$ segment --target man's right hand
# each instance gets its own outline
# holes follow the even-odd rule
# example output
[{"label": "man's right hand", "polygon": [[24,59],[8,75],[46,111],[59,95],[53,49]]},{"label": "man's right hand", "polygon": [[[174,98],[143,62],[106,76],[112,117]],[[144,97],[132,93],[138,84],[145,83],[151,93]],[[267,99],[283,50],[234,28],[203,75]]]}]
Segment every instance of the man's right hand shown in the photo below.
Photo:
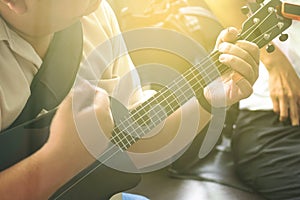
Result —
[{"label": "man's right hand", "polygon": [[[107,145],[103,144],[110,140],[109,139],[113,130],[114,124],[110,108],[110,102],[109,97],[106,91],[100,88],[94,87],[87,83],[83,82],[83,84],[74,89],[61,104],[55,115],[51,124],[50,136],[47,145],[55,149],[56,152],[61,151],[62,154],[71,155],[71,158],[75,156],[77,161],[82,163],[78,163],[79,167],[85,167],[96,159],[94,154],[92,156],[89,148],[82,139],[83,136],[89,138],[91,133],[91,127],[87,127],[88,125],[84,124],[83,129],[77,127],[81,120],[91,121],[90,117],[96,116],[96,120],[98,121],[99,129],[97,130],[105,140],[99,145],[99,150],[97,150],[97,154],[101,154],[102,149]],[[81,99],[75,102],[73,99],[79,97],[75,95],[79,95]]]}]

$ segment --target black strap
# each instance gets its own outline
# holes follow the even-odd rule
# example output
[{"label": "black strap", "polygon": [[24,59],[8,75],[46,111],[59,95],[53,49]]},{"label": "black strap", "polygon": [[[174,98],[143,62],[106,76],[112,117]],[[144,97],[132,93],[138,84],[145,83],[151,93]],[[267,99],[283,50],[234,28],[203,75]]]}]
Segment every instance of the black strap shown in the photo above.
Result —
[{"label": "black strap", "polygon": [[[24,109],[21,114],[11,127],[0,134],[0,171],[5,169],[25,158],[37,150],[47,141],[49,133],[49,125],[55,112],[54,108],[64,99],[72,86],[77,73],[81,58],[83,45],[81,24],[77,23],[63,32],[56,33],[54,37],[43,64],[33,81],[31,85],[31,95]],[[137,185],[141,178],[139,174],[126,173],[115,170],[104,165],[96,161],[90,166],[78,174],[71,180],[60,188],[50,199],[57,199],[61,192],[65,192],[59,199],[103,199],[109,199],[114,193],[126,190]],[[51,111],[41,116],[35,118],[43,108]],[[70,189],[70,185],[75,185]],[[119,177],[116,179],[111,177]]]},{"label": "black strap", "polygon": [[83,37],[81,24],[79,21],[65,30],[56,33],[48,49],[46,56],[40,69],[34,78],[31,84],[31,94],[22,112],[12,125],[9,127],[11,128],[35,118],[43,110],[41,109],[51,110],[58,106],[68,93],[73,85],[80,63],[82,57]]},{"label": "black strap", "polygon": [[211,104],[209,103],[204,95],[203,90],[197,93],[197,99],[199,103],[202,107],[203,108],[208,112],[211,113]]}]

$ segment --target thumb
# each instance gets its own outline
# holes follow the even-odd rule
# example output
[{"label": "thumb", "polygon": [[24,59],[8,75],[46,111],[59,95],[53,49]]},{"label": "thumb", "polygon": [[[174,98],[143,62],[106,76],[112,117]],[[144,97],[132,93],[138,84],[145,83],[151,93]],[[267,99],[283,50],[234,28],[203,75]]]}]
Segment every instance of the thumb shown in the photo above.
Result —
[{"label": "thumb", "polygon": [[221,43],[226,42],[232,43],[236,42],[239,33],[237,29],[233,27],[228,27],[230,28],[225,29],[222,31],[221,32],[218,37],[216,41],[216,44],[215,49],[218,49],[218,47]]},{"label": "thumb", "polygon": [[[234,84],[238,87],[238,89],[237,94],[238,92],[237,98],[239,99],[232,98],[235,100],[233,101],[238,101],[242,99],[244,99],[248,97],[252,94],[253,90],[251,83],[243,77],[243,76],[236,72],[235,71],[232,75],[232,80]],[[234,96],[234,94],[231,95]]]}]

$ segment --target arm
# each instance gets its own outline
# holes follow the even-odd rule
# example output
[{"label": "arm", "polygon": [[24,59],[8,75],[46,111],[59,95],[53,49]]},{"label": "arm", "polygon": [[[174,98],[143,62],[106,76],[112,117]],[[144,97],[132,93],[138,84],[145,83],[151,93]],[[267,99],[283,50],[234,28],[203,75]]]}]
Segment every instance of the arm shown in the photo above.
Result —
[{"label": "arm", "polygon": [[[92,163],[95,159],[86,149],[84,145],[82,144],[74,123],[74,114],[72,108],[72,95],[69,95],[63,102],[59,108],[52,122],[49,139],[45,145],[38,151],[31,156],[11,167],[5,170],[0,173],[0,195],[2,200],[21,199],[27,200],[38,199],[47,199],[61,186],[83,169]],[[105,123],[101,124],[106,132],[110,132],[109,130],[113,125],[111,117],[109,114],[109,102],[107,93],[102,90],[98,90],[93,105],[81,111],[78,115],[83,115],[94,110],[98,113],[98,119]],[[103,114],[108,112],[108,115]]]},{"label": "arm", "polygon": [[273,108],[274,112],[279,114],[280,118],[280,121],[283,121],[289,117],[290,117],[293,126],[299,125],[299,120],[300,110],[299,106],[300,96],[300,90],[299,88],[300,80],[290,62],[279,48],[275,48],[275,51],[270,54],[265,51],[262,51],[261,58],[262,61],[266,67],[269,73],[269,84],[270,94],[273,104]]},{"label": "arm", "polygon": [[[46,199],[62,185],[87,166],[92,163],[95,159],[82,143],[80,138],[77,132],[77,128],[74,122],[74,117],[72,99],[72,95],[69,95],[60,106],[52,122],[49,140],[39,151],[12,167],[0,173],[0,191],[1,199]],[[226,97],[233,103],[241,98],[243,98],[251,93],[251,86],[256,76],[255,71],[257,71],[257,60],[252,60],[250,54],[254,56],[258,57],[258,50],[256,46],[247,42],[240,41],[235,45],[225,42],[230,40],[236,38],[238,32],[233,30],[229,31],[225,30],[219,39],[220,43],[226,43],[222,46],[228,47],[221,50],[225,58],[222,62],[229,65],[241,75],[242,79],[226,79],[229,86]],[[113,126],[113,122],[111,116],[109,99],[107,93],[99,89],[96,92],[92,105],[82,105],[76,114],[85,117],[87,114],[95,112],[98,120],[105,134],[109,137]],[[168,117],[165,127],[160,131],[164,139],[169,140],[178,127],[176,126],[181,117],[179,111]],[[200,108],[199,111],[203,117],[203,122],[209,120],[210,115]],[[209,101],[215,98],[221,98],[218,96],[205,96]],[[151,150],[151,142],[155,142],[155,140],[148,140],[147,142]],[[196,112],[193,106],[188,106],[187,109],[191,109],[190,111]],[[80,92],[84,92],[89,88],[81,88]],[[204,126],[200,120],[199,125],[199,129]],[[105,143],[101,146],[105,149]],[[237,93],[232,94],[233,90]],[[86,103],[86,100],[81,103]],[[157,148],[156,144],[153,145]]]},{"label": "arm", "polygon": [[[270,93],[273,104],[273,110],[280,115],[280,121],[284,121],[287,117],[291,117],[292,125],[299,125],[299,114],[300,116],[298,105],[300,93],[298,86],[299,84],[299,79],[290,62],[279,48],[275,48],[275,51],[272,53],[267,53],[263,48],[261,51],[261,55],[260,59],[263,62],[269,73],[269,85]],[[246,19],[246,16],[241,13],[240,8],[245,5],[249,2],[255,2],[252,0],[205,0],[209,6],[221,22],[223,26],[228,26],[232,25],[236,27],[241,27],[242,21]],[[232,13],[229,15],[226,13]]]}]

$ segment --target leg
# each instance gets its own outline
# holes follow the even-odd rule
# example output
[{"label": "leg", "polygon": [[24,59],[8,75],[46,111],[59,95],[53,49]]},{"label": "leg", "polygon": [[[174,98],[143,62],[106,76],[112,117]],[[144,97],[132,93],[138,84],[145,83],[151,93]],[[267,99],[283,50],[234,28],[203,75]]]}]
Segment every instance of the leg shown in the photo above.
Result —
[{"label": "leg", "polygon": [[232,147],[238,174],[243,181],[265,197],[265,198],[275,200],[300,199],[300,128],[290,126],[288,122],[282,123],[278,122],[278,117],[273,112],[259,111],[241,111],[237,121],[237,128],[232,140]]}]

